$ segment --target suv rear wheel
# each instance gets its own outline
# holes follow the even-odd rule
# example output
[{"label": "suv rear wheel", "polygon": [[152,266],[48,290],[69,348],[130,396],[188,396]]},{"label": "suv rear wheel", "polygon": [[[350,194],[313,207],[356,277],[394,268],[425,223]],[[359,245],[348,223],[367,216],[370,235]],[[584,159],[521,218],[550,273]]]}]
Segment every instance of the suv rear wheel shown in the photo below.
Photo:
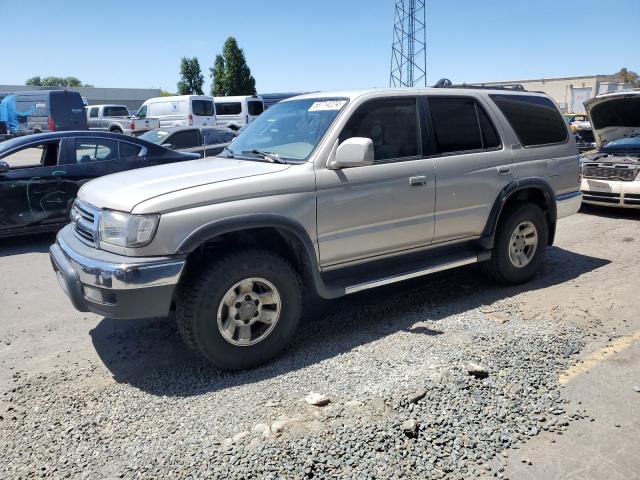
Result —
[{"label": "suv rear wheel", "polygon": [[226,370],[235,370],[249,368],[265,362],[280,353],[288,344],[297,326],[301,309],[301,286],[299,276],[292,266],[282,257],[269,251],[247,249],[230,254],[189,275],[179,289],[176,307],[176,316],[180,333],[186,344],[200,353],[216,367]]},{"label": "suv rear wheel", "polygon": [[548,237],[548,228],[545,215],[541,208],[533,204],[516,204],[505,212],[499,223],[496,233],[494,246],[490,260],[484,263],[485,271],[493,278],[503,283],[512,284],[519,284],[527,281],[537,272],[541,265],[546,252]]}]

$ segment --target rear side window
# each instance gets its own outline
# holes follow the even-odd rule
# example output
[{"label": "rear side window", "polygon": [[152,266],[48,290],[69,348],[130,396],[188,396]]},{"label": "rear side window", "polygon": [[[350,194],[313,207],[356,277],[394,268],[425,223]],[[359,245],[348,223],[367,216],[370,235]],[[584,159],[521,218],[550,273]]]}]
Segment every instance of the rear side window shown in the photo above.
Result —
[{"label": "rear side window", "polygon": [[444,154],[463,151],[469,151],[496,148],[500,146],[500,140],[494,127],[483,108],[473,99],[464,97],[452,98],[445,97],[441,98],[433,97],[429,99],[429,107],[432,119],[435,139],[435,149],[437,154]]},{"label": "rear side window", "polygon": [[90,108],[90,115],[88,115],[92,118],[94,118],[98,117],[98,111],[99,111],[98,107],[94,107]]},{"label": "rear side window", "polygon": [[508,120],[523,146],[532,146],[553,144],[564,142],[568,137],[567,126],[563,118],[551,100],[544,97],[520,95],[503,95],[497,94],[490,96]]},{"label": "rear side window", "polygon": [[216,103],[216,111],[217,115],[239,115],[242,111],[242,107],[240,102],[226,102],[222,103]]},{"label": "rear side window", "polygon": [[260,101],[248,101],[248,111],[249,115],[254,116],[260,115],[263,111],[264,110],[263,103]]},{"label": "rear side window", "polygon": [[126,107],[118,106],[112,106],[108,107],[104,107],[104,110],[103,115],[106,117],[110,116],[115,117],[127,117],[130,115],[127,108]]},{"label": "rear side window", "polygon": [[418,130],[418,118],[416,100],[412,98],[399,98],[395,99],[385,99],[370,101],[359,107],[350,118],[340,135],[340,142],[353,137],[360,137],[369,138],[373,141],[374,149],[374,158],[376,163],[385,163],[390,160],[419,155],[420,151],[419,145],[420,137]]},{"label": "rear side window", "polygon": [[199,131],[196,129],[190,129],[188,130],[184,130],[173,133],[163,144],[170,144],[172,149],[192,148],[200,145],[200,140]]},{"label": "rear side window", "polygon": [[214,105],[213,101],[205,100],[192,100],[192,110],[194,115],[199,116],[213,116],[215,111],[214,109]]},{"label": "rear side window", "polygon": [[215,144],[228,143],[232,141],[234,137],[233,133],[219,130],[212,129],[210,130],[203,130],[204,143],[208,145]]},{"label": "rear side window", "polygon": [[86,163],[96,161],[101,161],[114,160],[118,158],[118,142],[114,140],[101,138],[97,139],[89,138],[76,138],[75,143],[76,163]]}]

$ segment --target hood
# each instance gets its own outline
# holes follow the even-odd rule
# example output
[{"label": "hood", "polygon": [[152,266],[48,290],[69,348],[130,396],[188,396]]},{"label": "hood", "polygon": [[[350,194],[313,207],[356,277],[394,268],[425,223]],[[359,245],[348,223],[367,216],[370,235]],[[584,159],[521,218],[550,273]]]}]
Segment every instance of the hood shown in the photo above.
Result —
[{"label": "hood", "polygon": [[584,104],[591,121],[595,139],[599,147],[611,141],[640,134],[640,90],[628,90],[601,95],[588,100]]},{"label": "hood", "polygon": [[287,169],[291,165],[213,157],[209,157],[201,159],[131,170],[98,178],[85,184],[78,193],[78,198],[97,207],[131,212],[137,204],[155,197],[181,190],[222,182],[278,172]]}]

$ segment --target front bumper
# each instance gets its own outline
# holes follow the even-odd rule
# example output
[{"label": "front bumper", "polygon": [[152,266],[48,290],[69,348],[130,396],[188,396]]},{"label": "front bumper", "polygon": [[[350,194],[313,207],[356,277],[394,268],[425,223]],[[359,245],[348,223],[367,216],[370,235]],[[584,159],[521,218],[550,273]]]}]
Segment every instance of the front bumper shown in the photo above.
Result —
[{"label": "front bumper", "polygon": [[640,180],[629,181],[609,180],[586,178],[582,178],[581,189],[583,193],[583,202],[590,204],[613,206],[627,208],[640,208]]},{"label": "front bumper", "polygon": [[557,220],[577,213],[580,208],[582,200],[582,194],[580,191],[576,191],[563,194],[556,196],[556,200]]},{"label": "front bumper", "polygon": [[111,318],[122,319],[153,318],[166,316],[169,312],[175,288],[178,282],[186,261],[184,256],[168,257],[128,257],[99,250],[84,244],[76,238],[70,226],[66,226],[58,233],[55,244],[50,247],[50,258],[61,287],[67,295],[76,309],[83,312],[90,311]]}]

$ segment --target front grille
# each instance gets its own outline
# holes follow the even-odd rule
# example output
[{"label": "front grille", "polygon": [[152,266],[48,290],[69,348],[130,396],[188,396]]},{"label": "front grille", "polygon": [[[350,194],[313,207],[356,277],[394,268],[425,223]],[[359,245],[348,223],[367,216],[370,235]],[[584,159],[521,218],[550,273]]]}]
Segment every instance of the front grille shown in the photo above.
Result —
[{"label": "front grille", "polygon": [[636,178],[638,171],[635,167],[631,167],[619,165],[606,166],[585,164],[583,171],[583,176],[586,178],[601,179],[627,181],[632,181]]},{"label": "front grille", "polygon": [[79,200],[76,200],[71,211],[71,221],[74,232],[79,239],[88,245],[97,246],[98,236],[99,210],[92,206]]},{"label": "front grille", "polygon": [[603,203],[620,204],[620,193],[605,192],[583,191],[583,200]]}]

